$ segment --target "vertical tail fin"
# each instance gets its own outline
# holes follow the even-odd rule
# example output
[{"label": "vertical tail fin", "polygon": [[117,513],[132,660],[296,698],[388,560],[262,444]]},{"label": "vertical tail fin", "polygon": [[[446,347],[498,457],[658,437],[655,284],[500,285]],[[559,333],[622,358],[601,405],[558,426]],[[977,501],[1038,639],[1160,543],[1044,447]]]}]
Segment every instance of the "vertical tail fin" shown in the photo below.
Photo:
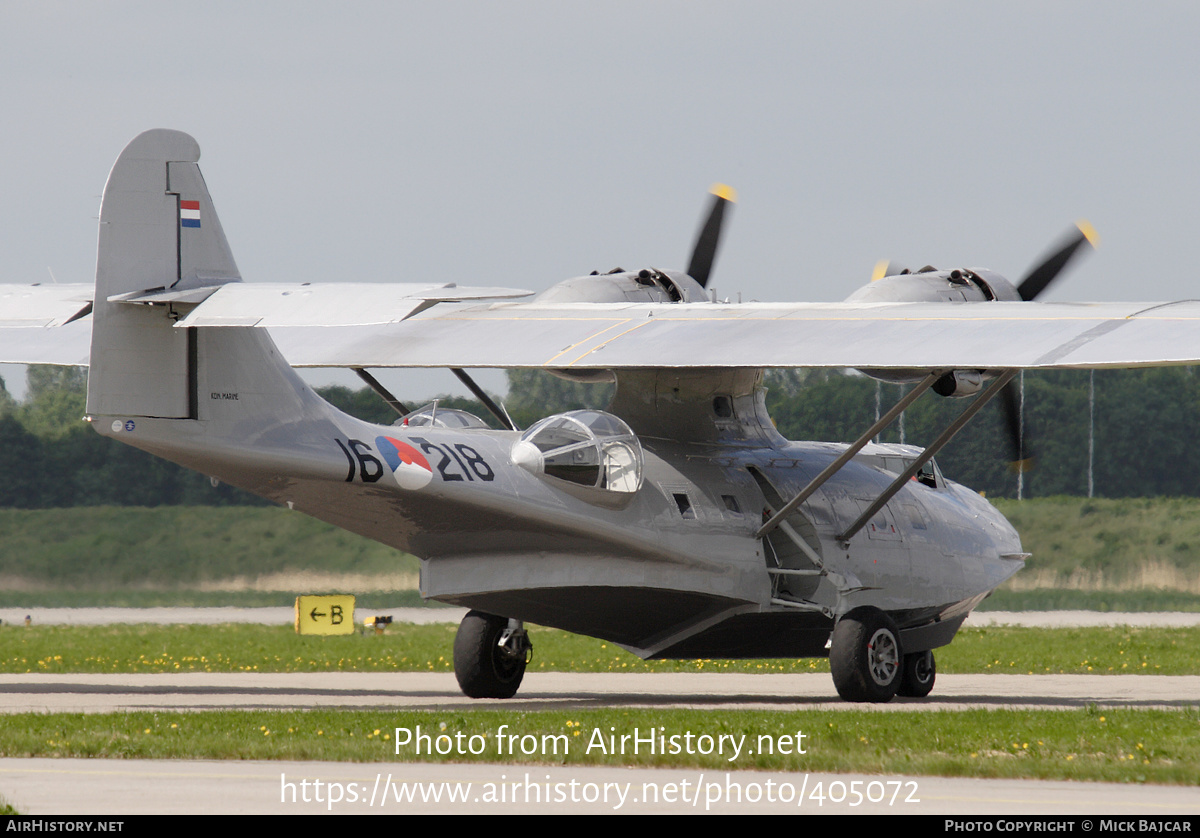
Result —
[{"label": "vertical tail fin", "polygon": [[87,408],[97,432],[277,501],[297,502],[306,490],[318,509],[316,485],[347,486],[339,421],[356,422],[336,412],[297,376],[265,330],[252,326],[182,326],[179,321],[216,286],[241,280],[197,165],[200,150],[191,136],[158,129],[135,138],[120,155],[106,183],[101,213]]},{"label": "vertical tail fin", "polygon": [[168,306],[142,306],[112,302],[114,296],[156,289],[182,289],[241,280],[197,163],[201,152],[194,138],[177,131],[158,129],[145,132],[128,144],[115,163],[106,184],[101,209],[87,410],[91,413],[176,418],[197,418],[195,330],[172,328],[177,313]]}]

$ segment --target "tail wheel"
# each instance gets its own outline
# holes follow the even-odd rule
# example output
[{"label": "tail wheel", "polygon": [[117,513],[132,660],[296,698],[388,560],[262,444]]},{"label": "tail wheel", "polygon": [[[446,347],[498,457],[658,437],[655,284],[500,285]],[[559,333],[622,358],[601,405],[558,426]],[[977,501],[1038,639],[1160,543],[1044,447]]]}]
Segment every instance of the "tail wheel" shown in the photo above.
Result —
[{"label": "tail wheel", "polygon": [[936,664],[932,650],[918,653],[911,653],[904,656],[903,665],[903,674],[898,694],[902,696],[922,698],[930,693],[934,685],[936,674]]},{"label": "tail wheel", "polygon": [[454,667],[457,680],[464,694],[472,698],[511,698],[517,691],[523,678],[529,653],[532,647],[519,623],[510,624],[509,619],[472,610],[463,618],[456,635],[454,646]]},{"label": "tail wheel", "polygon": [[835,686],[840,696],[848,702],[888,702],[896,695],[903,677],[903,659],[898,630],[891,618],[880,610],[872,607],[861,607],[850,612],[841,618],[835,626],[831,639],[830,664]]}]

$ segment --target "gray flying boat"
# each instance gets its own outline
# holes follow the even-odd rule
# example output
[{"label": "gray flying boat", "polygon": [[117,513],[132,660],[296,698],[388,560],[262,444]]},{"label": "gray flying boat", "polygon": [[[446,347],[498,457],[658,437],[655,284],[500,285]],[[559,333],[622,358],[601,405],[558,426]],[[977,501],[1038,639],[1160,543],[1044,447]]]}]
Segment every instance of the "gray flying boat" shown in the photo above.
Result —
[{"label": "gray flying boat", "polygon": [[[707,289],[729,193],[719,189],[686,271],[622,270],[565,280],[530,300],[525,290],[447,284],[243,283],[197,164],[200,147],[185,133],[154,129],[132,140],[114,164],[101,201],[96,286],[2,286],[0,292],[0,362],[90,364],[86,419],[98,432],[419,557],[423,596],[469,608],[454,642],[454,665],[463,692],[473,697],[511,697],[518,689],[532,649],[526,621],[602,638],[647,658],[829,657],[836,691],[849,701],[928,695],[936,679],[933,650],[949,643],[970,611],[1022,566],[1027,556],[1014,529],[984,498],[944,477],[932,457],[994,394],[1007,393],[1018,370],[1194,363],[1200,359],[1200,304],[1032,303],[1086,240],[1077,235],[1016,286],[986,270],[889,271],[841,304],[720,304]],[[577,380],[616,380],[609,409],[571,411],[517,430],[504,411],[475,389],[506,430],[492,430],[476,415],[435,406],[410,412],[388,395],[367,370],[388,367],[447,367],[473,387],[467,368],[541,368]],[[850,444],[789,442],[777,432],[764,406],[763,368],[848,367],[916,386]],[[295,373],[294,367],[354,368],[402,413],[393,426],[371,425],[340,412],[318,397]],[[928,389],[973,400],[928,448],[874,443],[870,440]]]}]

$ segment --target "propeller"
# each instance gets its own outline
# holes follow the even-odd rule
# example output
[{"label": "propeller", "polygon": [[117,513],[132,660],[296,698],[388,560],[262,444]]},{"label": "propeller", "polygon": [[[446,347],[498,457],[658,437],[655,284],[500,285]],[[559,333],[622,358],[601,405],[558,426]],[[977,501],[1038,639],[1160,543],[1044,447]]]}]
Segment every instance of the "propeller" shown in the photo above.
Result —
[{"label": "propeller", "polygon": [[[1098,245],[1098,237],[1094,228],[1087,221],[1081,220],[1076,224],[1076,230],[1068,234],[1059,246],[1028,272],[1016,287],[1023,301],[1033,301],[1049,287],[1086,244],[1093,249]],[[1013,454],[1009,467],[1015,474],[1029,471],[1034,463],[1034,457],[1025,448],[1021,424],[1020,396],[1016,380],[1007,383],[1002,394],[1004,419]]]},{"label": "propeller", "polygon": [[1077,229],[1068,235],[1060,246],[1035,267],[1030,270],[1017,286],[1018,293],[1024,301],[1032,301],[1042,294],[1076,255],[1084,244],[1088,244],[1094,249],[1098,243],[1098,237],[1094,228],[1086,221],[1081,220],[1077,225]]},{"label": "propeller", "polygon": [[707,287],[718,248],[723,221],[727,205],[736,202],[736,193],[733,188],[723,184],[715,184],[710,190],[713,197],[707,218],[701,229],[694,246],[687,272],[701,287]]},{"label": "propeller", "polygon": [[[1093,227],[1082,219],[1053,249],[1028,271],[1024,278],[1012,289],[1022,301],[1033,301],[1043,294],[1065,269],[1087,246],[1092,249],[1098,244],[1098,237]],[[1022,433],[1019,385],[1014,380],[1005,386],[1002,403],[1004,419],[1013,454],[1010,469],[1020,473],[1032,468],[1033,460],[1025,446]],[[887,260],[882,260],[876,264],[871,278],[873,283],[885,277],[911,273],[907,268]],[[1011,290],[1001,294],[1001,299],[1011,299]],[[919,274],[935,269],[928,266],[915,272]]]}]

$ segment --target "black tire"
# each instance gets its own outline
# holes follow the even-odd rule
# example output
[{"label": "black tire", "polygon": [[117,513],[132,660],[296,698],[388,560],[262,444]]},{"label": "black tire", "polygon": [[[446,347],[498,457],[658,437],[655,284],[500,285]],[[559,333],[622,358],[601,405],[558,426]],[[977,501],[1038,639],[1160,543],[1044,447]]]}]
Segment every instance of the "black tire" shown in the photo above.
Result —
[{"label": "black tire", "polygon": [[508,619],[477,611],[470,611],[462,620],[455,637],[453,658],[456,677],[463,693],[472,698],[511,698],[517,691],[522,681],[526,666],[525,654],[515,657],[505,654],[497,644],[501,634],[508,627]]},{"label": "black tire", "polygon": [[923,698],[929,694],[933,688],[936,676],[936,662],[932,651],[911,653],[904,656],[903,673],[898,694],[907,697]]},{"label": "black tire", "polygon": [[831,639],[830,664],[835,687],[845,701],[883,703],[891,700],[896,694],[902,679],[903,658],[898,629],[890,617],[878,609],[871,607],[861,607],[849,612],[836,623]]}]

